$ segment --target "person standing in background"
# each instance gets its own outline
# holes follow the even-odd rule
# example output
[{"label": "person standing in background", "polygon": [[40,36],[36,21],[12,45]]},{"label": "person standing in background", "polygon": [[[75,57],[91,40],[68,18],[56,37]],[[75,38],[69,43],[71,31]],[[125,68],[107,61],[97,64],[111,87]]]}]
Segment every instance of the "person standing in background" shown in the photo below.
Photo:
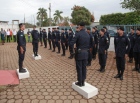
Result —
[{"label": "person standing in background", "polygon": [[43,29],[43,36],[44,48],[47,48],[47,36],[46,29]]},{"label": "person standing in background", "polygon": [[39,37],[41,45],[39,46],[43,46],[42,37],[43,39],[43,31],[40,27],[40,30]]},{"label": "person standing in background", "polygon": [[16,37],[17,39],[16,35],[17,37],[17,32],[14,28],[13,33],[14,42],[16,42]]},{"label": "person standing in background", "polygon": [[10,37],[12,41],[12,39],[13,34],[12,30],[9,29],[10,33]]},{"label": "person standing in background", "polygon": [[48,28],[48,36],[49,48],[50,46],[49,50],[53,49],[52,48],[52,31],[51,33],[50,28]]},{"label": "person standing in background", "polygon": [[29,28],[27,33],[28,37],[28,42],[31,42],[30,38],[31,36],[31,32]]},{"label": "person standing in background", "polygon": [[3,46],[5,42],[6,32],[2,29],[4,28],[1,28],[1,32],[0,32],[2,43]]},{"label": "person standing in background", "polygon": [[7,42],[10,42],[10,32],[7,28],[6,36],[7,34]]}]

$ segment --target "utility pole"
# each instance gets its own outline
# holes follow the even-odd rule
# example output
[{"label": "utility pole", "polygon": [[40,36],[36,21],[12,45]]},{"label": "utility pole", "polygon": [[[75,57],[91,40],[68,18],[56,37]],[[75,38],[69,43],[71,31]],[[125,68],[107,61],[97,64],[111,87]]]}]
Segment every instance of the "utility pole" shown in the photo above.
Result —
[{"label": "utility pole", "polygon": [[51,3],[49,3],[49,24],[51,27]]},{"label": "utility pole", "polygon": [[25,23],[25,13],[24,15],[24,25]]},{"label": "utility pole", "polygon": [[33,14],[34,21],[34,25],[36,25],[35,22],[35,16]]}]

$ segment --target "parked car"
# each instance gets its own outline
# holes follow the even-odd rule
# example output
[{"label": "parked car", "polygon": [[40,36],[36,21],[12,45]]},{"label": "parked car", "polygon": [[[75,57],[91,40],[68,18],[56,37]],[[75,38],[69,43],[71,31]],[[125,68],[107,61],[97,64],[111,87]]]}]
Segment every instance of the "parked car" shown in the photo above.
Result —
[{"label": "parked car", "polygon": [[110,37],[114,37],[116,34],[116,32],[112,30],[108,30],[108,31],[110,35]]}]

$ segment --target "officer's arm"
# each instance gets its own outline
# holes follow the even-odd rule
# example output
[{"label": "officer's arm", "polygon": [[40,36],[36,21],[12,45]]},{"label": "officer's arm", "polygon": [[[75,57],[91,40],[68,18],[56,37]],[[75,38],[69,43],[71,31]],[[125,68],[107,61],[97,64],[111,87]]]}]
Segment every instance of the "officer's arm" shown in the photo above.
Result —
[{"label": "officer's arm", "polygon": [[97,46],[98,42],[98,37],[96,33],[95,38],[95,43]]},{"label": "officer's arm", "polygon": [[19,42],[19,46],[22,47],[24,46],[23,36],[25,35],[19,33],[17,34],[18,36]]},{"label": "officer's arm", "polygon": [[94,44],[94,42],[92,36],[90,36],[90,48],[92,48]]},{"label": "officer's arm", "polygon": [[106,45],[105,49],[106,51],[109,47],[109,41],[107,37],[106,38]]},{"label": "officer's arm", "polygon": [[114,46],[116,52],[116,37],[114,37]]},{"label": "officer's arm", "polygon": [[126,41],[127,45],[126,54],[128,54],[130,50],[131,46],[130,39],[127,37],[126,36]]},{"label": "officer's arm", "polygon": [[77,34],[72,40],[70,43],[70,47],[73,47],[79,37],[79,34]]}]

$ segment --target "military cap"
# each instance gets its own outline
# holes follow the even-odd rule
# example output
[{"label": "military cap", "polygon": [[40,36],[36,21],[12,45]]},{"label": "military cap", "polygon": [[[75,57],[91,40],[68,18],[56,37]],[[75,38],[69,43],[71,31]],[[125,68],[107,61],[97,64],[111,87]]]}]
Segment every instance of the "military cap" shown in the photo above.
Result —
[{"label": "military cap", "polygon": [[80,22],[79,25],[81,26],[85,26],[85,23],[84,22]]},{"label": "military cap", "polygon": [[91,30],[91,28],[89,27],[87,27],[87,30]]},{"label": "military cap", "polygon": [[124,31],[124,27],[120,26],[122,27],[119,27],[119,30]]},{"label": "military cap", "polygon": [[136,29],[138,30],[139,31],[140,31],[140,27]]}]

